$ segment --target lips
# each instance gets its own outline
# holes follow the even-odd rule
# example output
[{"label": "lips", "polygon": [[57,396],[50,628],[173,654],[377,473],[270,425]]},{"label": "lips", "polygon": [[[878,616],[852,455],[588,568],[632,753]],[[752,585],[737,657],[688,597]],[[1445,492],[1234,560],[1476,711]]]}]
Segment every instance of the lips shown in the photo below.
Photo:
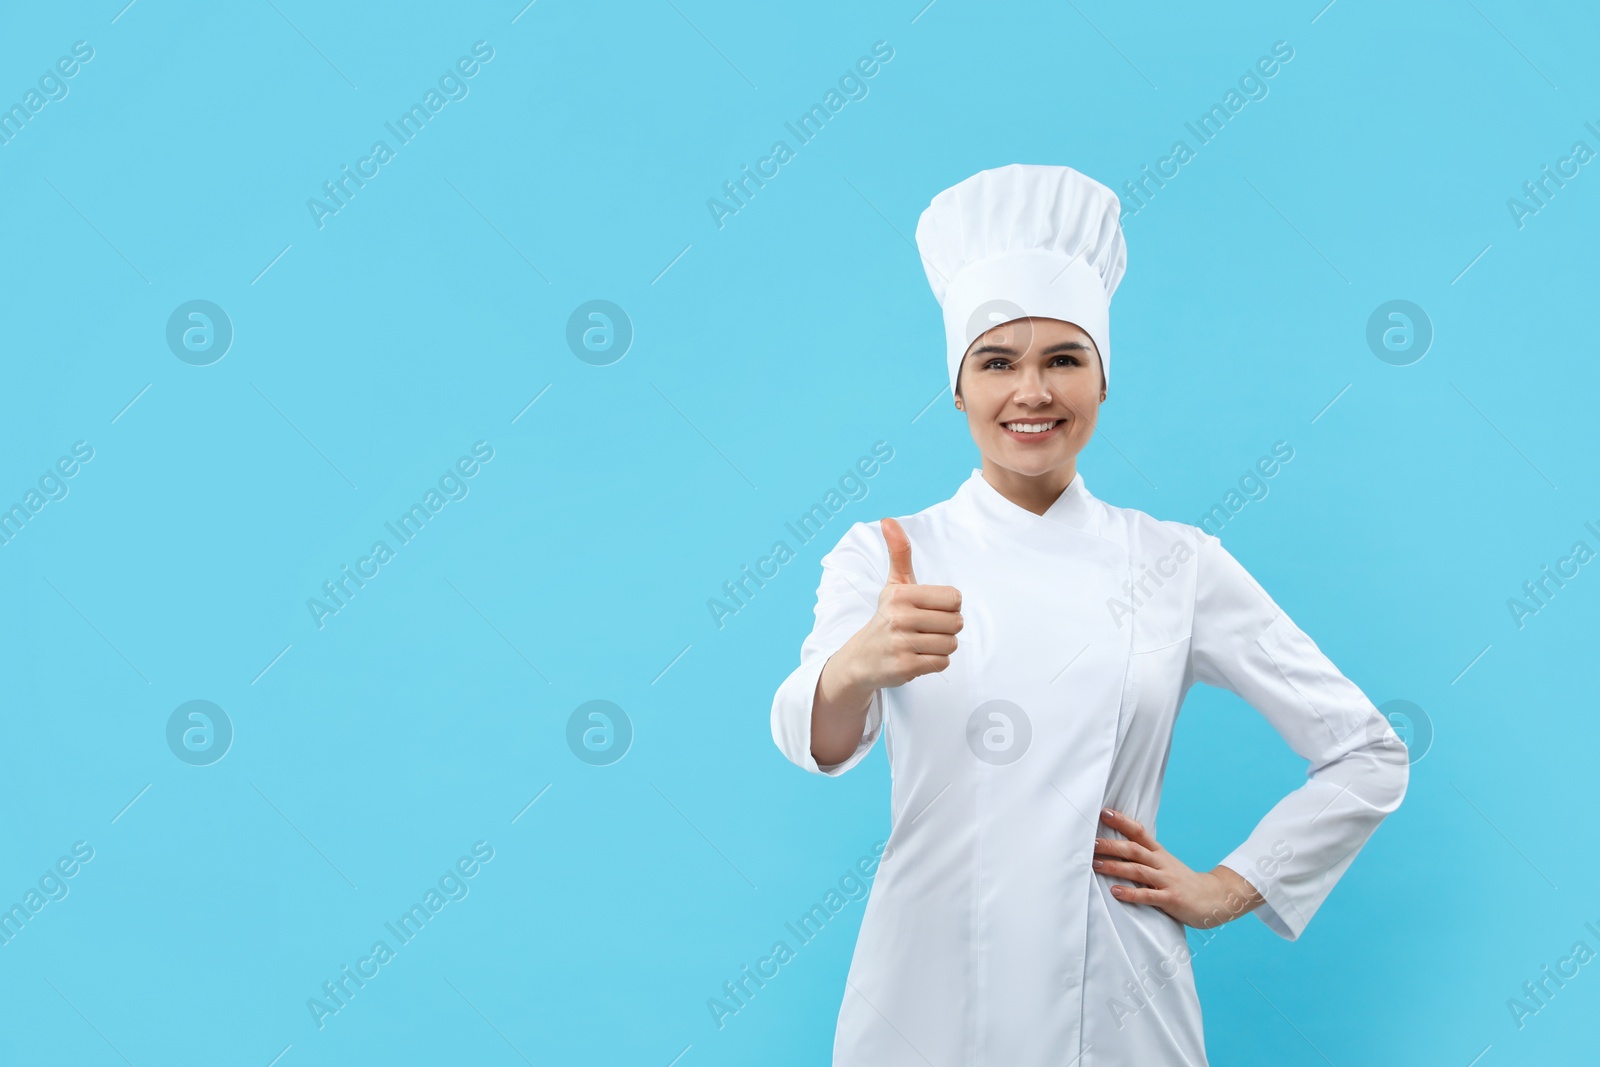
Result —
[{"label": "lips", "polygon": [[[1015,440],[1027,442],[1040,441],[1051,438],[1058,432],[1065,421],[1064,419],[1045,420],[1014,420],[1001,424],[1007,436]],[[1021,430],[1017,427],[1028,427]]]}]

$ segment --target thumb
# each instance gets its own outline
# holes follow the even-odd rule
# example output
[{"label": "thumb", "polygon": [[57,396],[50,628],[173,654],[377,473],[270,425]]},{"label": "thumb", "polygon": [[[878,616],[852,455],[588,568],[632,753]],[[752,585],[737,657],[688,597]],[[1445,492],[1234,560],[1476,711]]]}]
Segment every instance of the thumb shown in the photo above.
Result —
[{"label": "thumb", "polygon": [[912,567],[911,546],[907,535],[895,519],[886,517],[881,520],[882,533],[889,553],[889,571],[886,584],[916,584],[916,580]]}]

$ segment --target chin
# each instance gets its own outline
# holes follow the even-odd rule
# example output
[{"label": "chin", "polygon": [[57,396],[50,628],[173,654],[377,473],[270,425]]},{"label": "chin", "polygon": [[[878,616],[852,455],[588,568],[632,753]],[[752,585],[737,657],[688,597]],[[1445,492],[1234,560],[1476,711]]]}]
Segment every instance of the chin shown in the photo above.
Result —
[{"label": "chin", "polygon": [[1053,449],[1048,455],[1040,450],[1031,450],[1024,446],[1018,446],[1009,441],[1002,441],[997,455],[1002,465],[1020,475],[1034,477],[1046,474],[1063,466],[1073,459],[1073,454]]}]

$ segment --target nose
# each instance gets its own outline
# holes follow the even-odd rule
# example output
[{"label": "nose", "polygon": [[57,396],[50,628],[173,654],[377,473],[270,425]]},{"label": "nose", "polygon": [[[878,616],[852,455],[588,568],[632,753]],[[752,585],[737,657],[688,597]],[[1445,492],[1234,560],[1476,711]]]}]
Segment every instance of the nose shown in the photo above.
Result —
[{"label": "nose", "polygon": [[1021,371],[1014,396],[1015,403],[1026,406],[1044,406],[1052,402],[1052,396],[1045,382],[1043,370],[1036,365],[1029,365]]}]

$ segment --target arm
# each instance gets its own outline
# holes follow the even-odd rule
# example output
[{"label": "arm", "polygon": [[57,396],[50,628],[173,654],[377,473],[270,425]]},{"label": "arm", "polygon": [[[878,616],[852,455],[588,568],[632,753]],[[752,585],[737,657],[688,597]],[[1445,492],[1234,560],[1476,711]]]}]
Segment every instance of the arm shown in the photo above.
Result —
[{"label": "arm", "polygon": [[837,776],[863,760],[882,729],[882,690],[870,689],[852,679],[845,660],[834,656],[872,617],[887,567],[887,551],[871,524],[855,523],[823,559],[813,629],[801,646],[801,663],[778,688],[772,707],[771,724],[774,741],[787,759],[809,772]]},{"label": "arm", "polygon": [[838,765],[849,758],[865,735],[865,727],[873,696],[879,691],[853,674],[846,648],[841,650],[827,659],[818,681],[813,706],[811,728],[811,749],[813,757],[822,765]]},{"label": "arm", "polygon": [[1398,807],[1408,786],[1409,758],[1406,748],[1371,701],[1332,664],[1213,535],[1201,533],[1190,665],[1195,679],[1237,694],[1264,716],[1297,754],[1309,762],[1307,781],[1284,797],[1264,816],[1246,840],[1220,862],[1265,898],[1256,912],[1272,930],[1290,941],[1297,938],[1383,818]]}]

